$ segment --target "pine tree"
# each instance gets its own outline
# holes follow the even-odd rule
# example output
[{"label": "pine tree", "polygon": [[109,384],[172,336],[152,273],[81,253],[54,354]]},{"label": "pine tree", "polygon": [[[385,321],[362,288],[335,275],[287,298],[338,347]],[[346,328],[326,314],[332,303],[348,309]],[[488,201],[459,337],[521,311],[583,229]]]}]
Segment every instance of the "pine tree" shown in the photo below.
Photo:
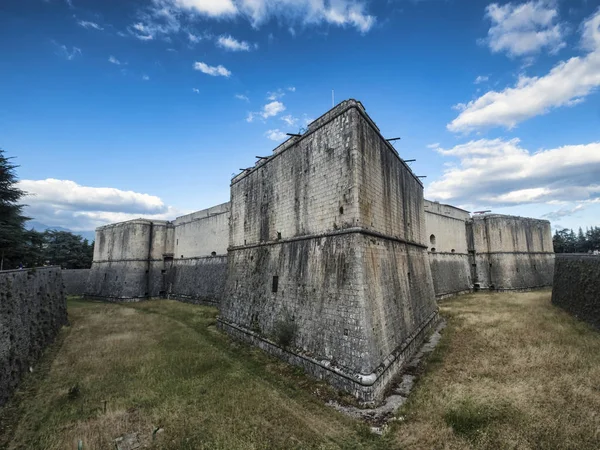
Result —
[{"label": "pine tree", "polygon": [[24,205],[18,204],[19,201],[26,193],[16,187],[17,179],[15,170],[18,166],[12,165],[11,158],[7,158],[4,154],[4,150],[0,149],[0,270],[4,270],[5,259],[9,261],[13,258],[17,256],[26,239],[24,224],[30,218],[23,216],[22,211]]}]

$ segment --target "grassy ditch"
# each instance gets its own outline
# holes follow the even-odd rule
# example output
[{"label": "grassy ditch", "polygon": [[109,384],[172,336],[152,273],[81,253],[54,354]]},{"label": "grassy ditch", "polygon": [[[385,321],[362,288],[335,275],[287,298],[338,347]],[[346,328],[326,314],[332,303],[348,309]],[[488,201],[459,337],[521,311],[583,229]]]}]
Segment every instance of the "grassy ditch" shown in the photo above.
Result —
[{"label": "grassy ditch", "polygon": [[138,433],[139,441],[154,449],[467,449],[600,449],[600,333],[550,304],[550,291],[539,292],[465,295],[444,301],[439,306],[448,323],[439,345],[429,358],[415,390],[382,437],[371,434],[367,426],[324,406],[324,400],[338,395],[332,389],[305,376],[302,371],[278,361],[253,348],[234,342],[215,328],[217,309],[164,300],[122,305],[69,300],[70,327],[65,328],[32,373],[27,376],[13,400],[0,411],[0,449],[75,449],[81,439],[84,449],[114,449],[114,439],[127,433]]}]

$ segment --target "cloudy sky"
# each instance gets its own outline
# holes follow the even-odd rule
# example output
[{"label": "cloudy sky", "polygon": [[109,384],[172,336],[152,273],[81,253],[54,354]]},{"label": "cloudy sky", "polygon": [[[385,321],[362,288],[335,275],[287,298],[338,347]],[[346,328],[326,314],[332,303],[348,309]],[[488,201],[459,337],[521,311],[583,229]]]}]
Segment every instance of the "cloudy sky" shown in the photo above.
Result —
[{"label": "cloudy sky", "polygon": [[555,227],[600,226],[600,7],[592,0],[544,0],[524,2],[488,2],[480,0],[3,0],[0,4],[0,146],[18,163],[22,188],[30,193],[27,213],[44,224],[84,231],[106,223],[144,216],[165,219],[228,201],[230,176],[255,162],[255,155],[267,155],[290,132],[297,132],[332,106],[332,88],[337,102],[348,97],[361,100],[386,137],[403,137],[395,146],[405,159],[418,159],[412,166],[417,175],[426,175],[426,197],[466,208],[550,219]]}]

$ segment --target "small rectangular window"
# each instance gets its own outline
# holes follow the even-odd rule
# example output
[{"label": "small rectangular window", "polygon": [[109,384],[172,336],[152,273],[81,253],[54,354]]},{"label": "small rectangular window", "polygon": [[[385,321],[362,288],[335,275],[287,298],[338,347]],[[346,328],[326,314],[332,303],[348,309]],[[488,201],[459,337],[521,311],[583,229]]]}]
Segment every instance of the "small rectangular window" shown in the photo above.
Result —
[{"label": "small rectangular window", "polygon": [[275,293],[278,291],[278,276],[273,276],[272,285],[272,292]]}]

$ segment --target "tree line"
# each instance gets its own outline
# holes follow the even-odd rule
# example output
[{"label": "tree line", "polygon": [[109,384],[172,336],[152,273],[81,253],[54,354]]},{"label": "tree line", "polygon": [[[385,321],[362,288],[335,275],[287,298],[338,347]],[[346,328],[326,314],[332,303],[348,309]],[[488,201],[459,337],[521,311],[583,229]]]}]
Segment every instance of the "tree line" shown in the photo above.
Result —
[{"label": "tree line", "polygon": [[600,227],[595,227],[589,228],[584,232],[582,228],[580,227],[577,234],[571,229],[566,229],[556,230],[553,239],[554,251],[557,253],[589,253],[600,250]]},{"label": "tree line", "polygon": [[49,265],[56,265],[66,269],[90,268],[93,260],[93,248],[94,244],[73,233],[62,231],[48,230],[41,232],[26,228],[26,222],[31,219],[23,214],[24,205],[19,202],[26,193],[17,187],[16,165],[12,164],[11,159],[5,156],[4,151],[0,148],[0,270]]}]

